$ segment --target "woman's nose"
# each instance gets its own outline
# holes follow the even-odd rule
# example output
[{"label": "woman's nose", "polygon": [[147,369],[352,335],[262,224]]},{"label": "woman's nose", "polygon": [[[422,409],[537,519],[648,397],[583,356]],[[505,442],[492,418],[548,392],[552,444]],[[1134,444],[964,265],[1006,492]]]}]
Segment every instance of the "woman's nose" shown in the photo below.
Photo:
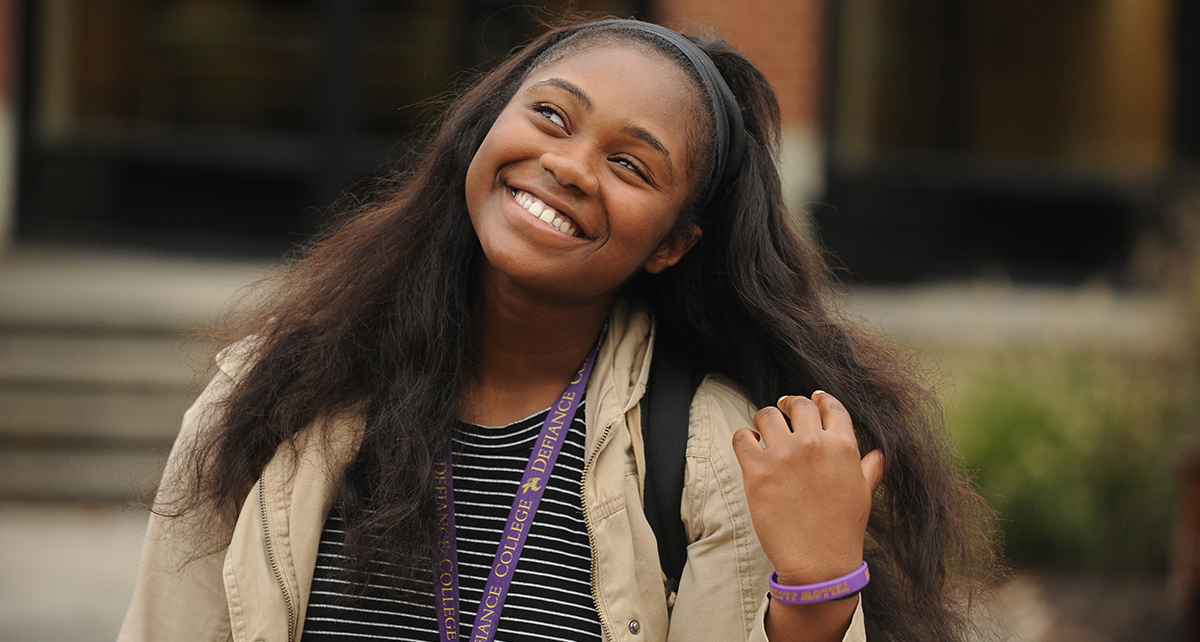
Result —
[{"label": "woman's nose", "polygon": [[543,168],[552,174],[559,184],[576,188],[587,195],[594,195],[598,189],[599,180],[594,167],[587,160],[582,154],[574,151],[552,150],[543,153],[540,161]]}]

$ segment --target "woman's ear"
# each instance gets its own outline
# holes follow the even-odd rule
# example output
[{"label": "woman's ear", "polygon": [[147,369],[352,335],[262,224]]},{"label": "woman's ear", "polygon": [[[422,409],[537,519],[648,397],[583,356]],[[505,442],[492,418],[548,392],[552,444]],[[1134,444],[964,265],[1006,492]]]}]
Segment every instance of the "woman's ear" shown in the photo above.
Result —
[{"label": "woman's ear", "polygon": [[693,226],[690,231],[671,235],[660,245],[647,261],[644,266],[646,271],[653,274],[658,273],[676,264],[695,244],[702,237],[702,230],[697,226]]}]

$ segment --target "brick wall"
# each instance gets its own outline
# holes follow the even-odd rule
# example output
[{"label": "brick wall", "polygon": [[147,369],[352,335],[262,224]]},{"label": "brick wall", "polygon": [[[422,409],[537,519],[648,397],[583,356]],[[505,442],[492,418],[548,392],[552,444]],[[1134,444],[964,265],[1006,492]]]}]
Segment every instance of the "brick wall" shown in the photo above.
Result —
[{"label": "brick wall", "polygon": [[819,128],[820,122],[824,34],[824,0],[658,0],[655,4],[654,21],[688,32],[694,32],[701,28],[710,27],[744,52],[760,66],[777,92],[785,125],[794,126],[813,131]]},{"label": "brick wall", "polygon": [[15,96],[17,72],[16,68],[18,40],[16,36],[17,4],[14,0],[0,0],[0,255],[4,254],[11,244],[15,222],[15,190],[17,161]]}]

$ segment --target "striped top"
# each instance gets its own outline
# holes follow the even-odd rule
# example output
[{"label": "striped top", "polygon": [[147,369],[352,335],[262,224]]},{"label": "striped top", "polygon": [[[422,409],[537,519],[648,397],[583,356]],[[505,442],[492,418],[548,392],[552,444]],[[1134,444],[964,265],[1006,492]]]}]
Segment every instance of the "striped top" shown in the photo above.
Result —
[{"label": "striped top", "polygon": [[[539,640],[601,641],[600,622],[592,600],[590,580],[591,563],[590,546],[581,505],[581,481],[584,464],[584,408],[582,400],[531,526],[498,626],[497,642]],[[483,427],[462,423],[453,441],[453,484],[460,580],[460,638],[467,641],[514,496],[549,409],[503,427]],[[345,582],[341,580],[343,524],[336,511],[327,519],[322,536],[303,632],[305,641],[358,640],[381,640],[437,642],[439,638],[433,602],[432,572],[420,604],[377,596],[388,594],[377,587],[347,600]]]}]

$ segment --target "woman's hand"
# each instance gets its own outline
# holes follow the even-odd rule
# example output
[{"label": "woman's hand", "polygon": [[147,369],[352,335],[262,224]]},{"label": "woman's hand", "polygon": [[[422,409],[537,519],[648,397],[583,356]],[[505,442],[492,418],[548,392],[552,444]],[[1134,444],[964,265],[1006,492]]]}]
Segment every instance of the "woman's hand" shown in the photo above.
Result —
[{"label": "woman's hand", "polygon": [[[884,473],[884,456],[876,449],[860,459],[851,417],[841,403],[830,394],[818,391],[811,399],[801,396],[784,396],[775,407],[762,408],[754,417],[756,432],[744,427],[733,435],[734,450],[741,467],[753,523],[764,552],[774,566],[781,584],[800,585],[827,581],[855,571],[862,563],[864,538],[873,495]],[[843,611],[853,612],[854,601],[850,600],[788,608],[793,605],[773,605],[768,618],[768,634],[779,630],[784,620],[808,620],[798,640],[815,633],[810,616],[833,622],[823,615],[835,615],[843,633],[848,620]],[[835,639],[822,634],[817,634],[811,639]]]}]

